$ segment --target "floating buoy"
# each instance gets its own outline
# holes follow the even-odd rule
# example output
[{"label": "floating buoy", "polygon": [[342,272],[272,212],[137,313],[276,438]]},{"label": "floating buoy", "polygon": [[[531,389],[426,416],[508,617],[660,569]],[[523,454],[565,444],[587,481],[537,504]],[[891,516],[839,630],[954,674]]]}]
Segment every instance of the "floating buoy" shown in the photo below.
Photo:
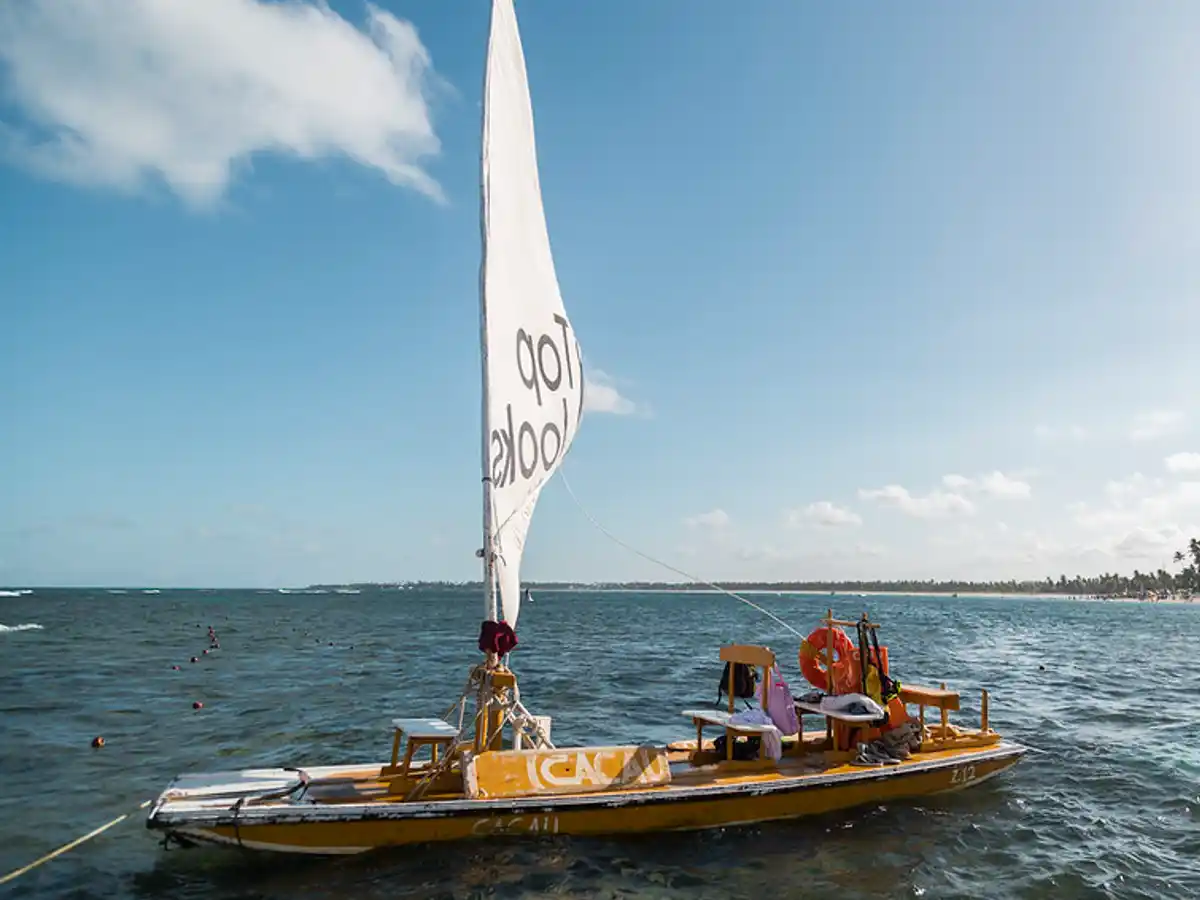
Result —
[{"label": "floating buoy", "polygon": [[195,663],[199,661],[199,657],[192,657],[190,660],[191,663]]},{"label": "floating buoy", "polygon": [[97,736],[92,740],[91,745],[94,748],[102,748],[105,744],[104,738],[101,736]]},{"label": "floating buoy", "polygon": [[170,668],[175,671],[179,671],[180,667],[178,665],[174,665]]},{"label": "floating buoy", "polygon": [[209,652],[208,648],[207,650],[206,648],[203,652],[204,655],[207,655]]},{"label": "floating buoy", "polygon": [[203,703],[199,701],[195,701],[192,708],[198,710],[203,708]]}]

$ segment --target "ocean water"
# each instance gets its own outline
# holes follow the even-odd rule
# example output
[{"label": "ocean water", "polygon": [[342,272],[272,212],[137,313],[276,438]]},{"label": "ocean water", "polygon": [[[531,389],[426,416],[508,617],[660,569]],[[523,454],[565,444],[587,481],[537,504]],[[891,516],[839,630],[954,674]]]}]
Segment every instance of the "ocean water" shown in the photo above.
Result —
[{"label": "ocean water", "polygon": [[[131,819],[0,889],[0,896],[98,898],[672,897],[696,898],[1198,898],[1200,889],[1200,607],[1029,599],[765,597],[757,600],[806,634],[830,603],[843,618],[868,610],[879,621],[896,677],[915,683],[947,682],[964,693],[964,722],[977,723],[979,688],[990,689],[992,726],[1038,750],[1003,777],[961,793],[787,823],[696,833],[612,839],[542,838],[389,850],[350,859],[280,859],[211,849],[163,850],[136,808],[181,771],[384,760],[390,749],[390,717],[439,713],[455,700],[474,661],[481,602],[474,594],[444,592],[323,594],[234,591],[93,591],[39,591],[0,602],[0,876],[126,811]],[[800,687],[795,638],[761,614],[723,595],[539,592],[522,613],[515,661],[526,706],[552,717],[555,742],[672,740],[691,733],[679,710],[715,701],[721,642],[763,642],[775,649],[794,688]],[[219,635],[221,651],[203,656],[210,623]]]}]

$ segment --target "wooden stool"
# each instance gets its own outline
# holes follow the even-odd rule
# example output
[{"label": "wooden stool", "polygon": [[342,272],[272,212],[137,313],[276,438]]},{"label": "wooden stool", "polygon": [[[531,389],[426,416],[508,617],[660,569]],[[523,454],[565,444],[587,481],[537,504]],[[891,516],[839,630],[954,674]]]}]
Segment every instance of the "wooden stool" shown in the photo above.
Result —
[{"label": "wooden stool", "polygon": [[[392,720],[394,735],[391,764],[383,768],[381,775],[407,775],[414,755],[421,747],[430,746],[433,764],[437,762],[439,749],[448,752],[458,733],[458,729],[441,719],[417,718],[398,718]],[[403,761],[398,760],[402,735],[407,735],[408,739]]]}]

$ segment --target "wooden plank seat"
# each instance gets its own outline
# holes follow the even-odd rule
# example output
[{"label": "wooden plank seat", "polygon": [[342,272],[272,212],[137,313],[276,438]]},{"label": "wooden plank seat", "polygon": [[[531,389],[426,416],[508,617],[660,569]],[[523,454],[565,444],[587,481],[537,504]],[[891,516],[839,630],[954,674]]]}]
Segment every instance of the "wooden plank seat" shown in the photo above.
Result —
[{"label": "wooden plank seat", "polygon": [[727,762],[733,761],[733,745],[737,736],[756,736],[779,731],[772,725],[762,725],[733,723],[729,722],[735,714],[735,666],[739,664],[760,669],[758,698],[761,709],[766,710],[769,673],[776,663],[775,655],[769,648],[756,645],[731,644],[722,646],[719,651],[719,659],[729,665],[728,680],[725,686],[728,702],[728,711],[716,710],[686,710],[682,713],[690,718],[697,729],[696,745],[698,750],[702,746],[702,729],[706,725],[724,728],[726,740],[725,758]]},{"label": "wooden plank seat", "polygon": [[735,715],[722,710],[685,710],[682,714],[692,719],[693,723],[699,728],[705,725],[720,727],[741,735],[758,735],[777,730],[774,725],[743,723],[745,724],[731,723],[730,719]]},{"label": "wooden plank seat", "polygon": [[958,711],[960,707],[960,694],[955,691],[912,685],[901,685],[900,698],[904,703],[910,703],[922,706],[934,707],[946,711]]},{"label": "wooden plank seat", "polygon": [[[700,753],[704,747],[702,736],[704,725],[723,728],[726,742],[725,763],[733,762],[733,744],[738,737],[758,737],[773,732],[779,735],[779,731],[773,724],[735,723],[730,721],[736,713],[715,709],[685,709],[682,714],[690,718],[696,729],[695,753]],[[754,763],[757,765],[774,764],[768,757]],[[738,763],[745,766],[748,763]]]},{"label": "wooden plank seat", "polygon": [[[437,763],[439,751],[447,752],[459,733],[457,728],[441,719],[431,718],[395,718],[391,723],[394,730],[393,746],[390,765],[383,768],[381,775],[407,775],[414,755],[421,748],[427,746],[431,748],[432,762]],[[399,758],[401,741],[405,734],[408,738],[403,761]]]},{"label": "wooden plank seat", "polygon": [[940,688],[933,688],[914,685],[901,685],[900,698],[903,702],[916,704],[919,708],[919,723],[922,735],[927,735],[925,711],[927,707],[932,707],[940,710],[940,730],[933,733],[935,740],[944,742],[952,737],[949,722],[949,712],[960,710],[960,697],[958,692],[947,690],[944,682]]},{"label": "wooden plank seat", "polygon": [[859,725],[872,722],[880,717],[872,714],[859,714],[823,709],[820,704],[808,703],[800,701],[793,701],[798,713],[812,714]]}]

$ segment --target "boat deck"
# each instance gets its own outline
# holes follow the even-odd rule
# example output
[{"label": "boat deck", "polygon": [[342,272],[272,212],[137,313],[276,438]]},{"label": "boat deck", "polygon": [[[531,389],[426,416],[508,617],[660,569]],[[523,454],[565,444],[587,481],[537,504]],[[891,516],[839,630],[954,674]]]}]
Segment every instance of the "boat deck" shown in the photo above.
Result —
[{"label": "boat deck", "polygon": [[[863,771],[863,767],[849,764],[850,753],[839,754],[816,750],[801,755],[785,754],[780,760],[722,761],[697,766],[691,761],[696,745],[695,741],[681,741],[668,745],[668,760],[671,771],[670,784],[629,788],[623,790],[660,791],[777,781]],[[407,803],[404,794],[389,793],[391,778],[381,775],[382,764],[352,768],[340,768],[333,772],[312,770],[310,783],[303,796],[306,803],[321,804]],[[961,755],[966,748],[954,747],[945,749],[923,749],[906,760],[887,768],[896,770]],[[461,790],[426,793],[420,800],[424,803],[460,801],[465,797]],[[824,732],[805,732],[805,742],[815,745],[824,737]],[[712,743],[705,740],[704,750],[711,751]],[[420,767],[414,767],[414,774],[420,774]]]}]

